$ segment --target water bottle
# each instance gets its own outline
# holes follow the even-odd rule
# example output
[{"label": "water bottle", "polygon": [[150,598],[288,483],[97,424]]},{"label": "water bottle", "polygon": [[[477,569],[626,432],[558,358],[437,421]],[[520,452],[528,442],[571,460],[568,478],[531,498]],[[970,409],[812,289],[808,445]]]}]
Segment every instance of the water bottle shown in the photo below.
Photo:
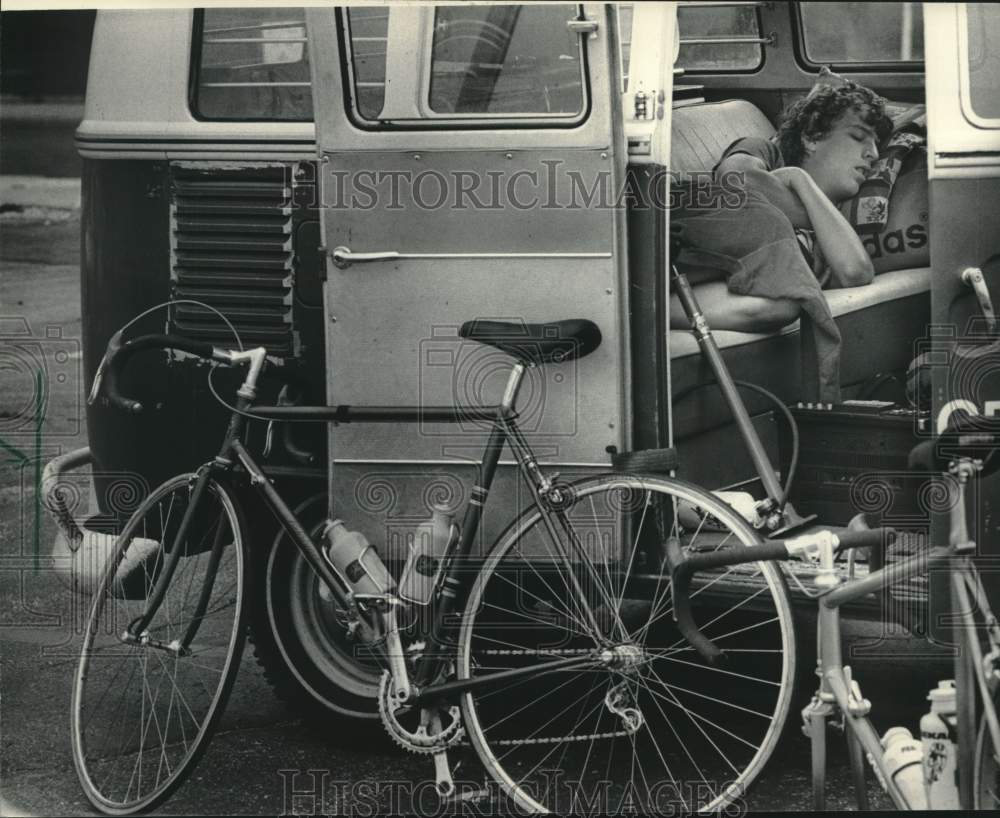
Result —
[{"label": "water bottle", "polygon": [[408,601],[422,605],[430,602],[443,568],[443,557],[453,541],[458,538],[458,527],[451,516],[444,507],[432,506],[432,517],[417,527],[411,552],[400,581],[399,596]]},{"label": "water bottle", "polygon": [[375,549],[360,532],[348,530],[342,520],[328,520],[321,535],[326,540],[326,552],[333,566],[340,576],[346,580],[356,594],[386,594],[394,588],[394,580]]},{"label": "water bottle", "polygon": [[913,737],[910,731],[903,727],[893,727],[886,732],[881,741],[884,751],[883,758],[888,774],[899,790],[909,809],[926,810],[926,798],[924,789],[922,763],[923,754],[921,742]]},{"label": "water bottle", "polygon": [[942,809],[959,810],[959,801],[957,783],[957,750],[955,741],[957,720],[954,680],[939,681],[938,687],[930,691],[927,698],[931,703],[930,711],[921,718],[920,731],[924,749],[923,769],[926,792],[927,808],[935,810]]},{"label": "water bottle", "polygon": [[886,227],[888,216],[888,203],[894,178],[890,179],[890,174],[885,170],[875,173],[861,182],[857,195],[842,207],[850,209],[848,218],[859,235],[866,235],[880,232]]}]

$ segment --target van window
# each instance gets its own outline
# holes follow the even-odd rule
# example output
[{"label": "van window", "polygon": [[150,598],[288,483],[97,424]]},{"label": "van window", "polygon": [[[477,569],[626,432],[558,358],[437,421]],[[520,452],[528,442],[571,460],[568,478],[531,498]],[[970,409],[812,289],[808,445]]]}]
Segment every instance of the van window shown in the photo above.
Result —
[{"label": "van window", "polygon": [[353,73],[356,92],[355,104],[362,118],[376,120],[384,105],[387,44],[387,33],[390,10],[386,6],[364,7],[348,7],[348,13]]},{"label": "van window", "polygon": [[[676,66],[692,72],[718,71],[735,72],[756,70],[762,63],[762,42],[752,42],[762,37],[756,8],[754,4],[742,6],[714,6],[711,2],[702,4],[680,5],[678,9],[677,22],[680,39],[680,49]],[[730,42],[738,39],[752,40],[749,42]]]},{"label": "van window", "polygon": [[431,63],[430,108],[437,113],[466,113],[577,114],[583,110],[583,96],[579,37],[565,25],[577,15],[573,5],[531,6],[504,5],[481,7],[443,7],[436,10]]},{"label": "van window", "polygon": [[633,16],[633,3],[622,3],[615,6],[618,17],[619,53],[621,64],[620,72],[622,79],[622,92],[626,92],[628,85],[628,75],[631,51],[631,39]]},{"label": "van window", "polygon": [[989,3],[969,3],[966,7],[965,31],[968,66],[961,79],[967,90],[963,95],[968,101],[975,124],[987,127],[997,127],[1000,123],[1000,94],[997,90],[1000,79],[1000,54],[995,47],[991,48],[986,44],[1000,42],[1000,6]]},{"label": "van window", "polygon": [[[433,120],[443,118],[580,118],[586,110],[581,37],[566,25],[578,16],[578,6],[570,4],[443,6],[432,9],[411,6],[349,7],[347,14],[355,111],[366,121]],[[427,37],[413,50],[414,36],[423,22]],[[394,81],[386,83],[387,72]]]},{"label": "van window", "polygon": [[211,120],[271,120],[312,121],[313,113],[304,13],[303,8],[211,8],[196,11],[194,40],[195,48],[192,112],[198,117]]},{"label": "van window", "polygon": [[918,2],[812,2],[799,4],[806,59],[815,64],[863,64],[891,62],[918,62],[923,60],[923,23],[922,4]]}]

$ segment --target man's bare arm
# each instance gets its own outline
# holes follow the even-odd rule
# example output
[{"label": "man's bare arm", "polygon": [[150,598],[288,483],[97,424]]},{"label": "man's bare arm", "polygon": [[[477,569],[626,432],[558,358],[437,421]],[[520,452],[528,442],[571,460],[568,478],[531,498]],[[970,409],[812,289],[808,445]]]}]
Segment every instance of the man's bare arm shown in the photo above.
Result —
[{"label": "man's bare arm", "polygon": [[727,173],[735,172],[743,177],[748,188],[757,191],[786,215],[795,228],[813,229],[808,214],[800,199],[788,186],[769,172],[764,161],[759,157],[743,153],[736,153],[725,158],[716,169],[716,179],[721,181]]},{"label": "man's bare arm", "polygon": [[874,277],[874,269],[870,258],[855,230],[832,202],[818,187],[807,172],[797,167],[778,168],[770,174],[780,182],[787,185],[806,210],[820,250],[831,270],[833,287],[852,287],[870,284]]},{"label": "man's bare arm", "polygon": [[744,154],[734,154],[721,162],[715,174],[720,181],[724,174],[733,171],[743,174],[747,187],[757,191],[782,211],[796,228],[813,230],[822,253],[832,271],[832,285],[839,287],[852,287],[870,283],[874,275],[872,264],[856,232],[833,204],[818,188],[806,172],[797,167],[786,167],[768,171],[762,158]]}]

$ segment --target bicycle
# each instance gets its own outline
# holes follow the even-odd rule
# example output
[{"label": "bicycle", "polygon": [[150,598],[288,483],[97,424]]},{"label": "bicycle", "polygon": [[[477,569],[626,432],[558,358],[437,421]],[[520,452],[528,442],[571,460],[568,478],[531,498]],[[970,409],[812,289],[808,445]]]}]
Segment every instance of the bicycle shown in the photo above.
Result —
[{"label": "bicycle", "polygon": [[[999,438],[994,434],[953,434],[919,444],[911,454],[911,465],[943,474],[951,524],[948,547],[936,547],[874,571],[863,579],[843,578],[834,564],[837,554],[861,547],[884,548],[894,535],[891,529],[871,529],[875,541],[823,531],[780,542],[768,542],[756,548],[754,556],[762,560],[812,559],[820,565],[814,581],[818,600],[817,657],[818,691],[803,712],[804,731],[811,741],[814,809],[825,810],[826,732],[830,723],[844,729],[858,809],[869,809],[865,776],[865,758],[895,806],[900,809],[927,808],[923,792],[906,792],[897,784],[883,754],[883,745],[869,717],[872,707],[842,657],[840,608],[845,604],[927,571],[949,571],[952,603],[950,613],[956,649],[955,684],[958,780],[954,794],[962,809],[997,809],[1000,805],[1000,725],[996,719],[1000,685],[1000,630],[972,558],[977,546],[968,536],[964,496],[968,479],[982,471],[997,449]],[[707,555],[688,555],[669,548],[680,629],[705,658],[715,661],[723,652],[700,632],[683,604],[691,578],[699,570],[740,564],[746,558],[730,549]]]},{"label": "bicycle", "polygon": [[[500,405],[427,407],[255,406],[258,377],[269,362],[265,348],[237,352],[174,336],[143,336],[123,345],[113,337],[91,390],[127,412],[141,411],[141,405],[119,393],[118,379],[129,357],[143,349],[177,349],[223,366],[248,365],[219,453],[192,473],[175,476],[154,490],[124,525],[95,594],[74,686],[72,736],[75,767],[90,803],[110,814],[129,815],[161,804],[189,773],[212,737],[240,664],[253,559],[237,490],[247,483],[257,491],[317,577],[315,586],[332,614],[345,621],[383,669],[377,702],[384,729],[404,748],[433,756],[438,794],[446,798],[455,790],[447,753],[464,751],[464,737],[511,803],[530,812],[611,812],[626,798],[643,812],[714,811],[739,798],[771,755],[791,708],[796,639],[782,572],[768,562],[710,577],[685,600],[687,615],[730,652],[727,667],[702,660],[677,629],[663,546],[693,552],[733,547],[756,554],[763,547],[748,522],[712,494],[670,476],[613,472],[567,482],[541,468],[517,422],[516,399],[527,369],[583,357],[599,347],[600,331],[588,320],[531,325],[476,321],[462,325],[461,338],[499,348],[514,358]],[[408,631],[400,617],[413,607],[390,587],[366,594],[337,569],[322,538],[309,535],[242,442],[248,419],[336,422],[480,421],[486,438],[480,472],[461,521],[438,562],[426,631]],[[509,446],[532,499],[481,560],[472,554],[479,522],[504,445]]]}]

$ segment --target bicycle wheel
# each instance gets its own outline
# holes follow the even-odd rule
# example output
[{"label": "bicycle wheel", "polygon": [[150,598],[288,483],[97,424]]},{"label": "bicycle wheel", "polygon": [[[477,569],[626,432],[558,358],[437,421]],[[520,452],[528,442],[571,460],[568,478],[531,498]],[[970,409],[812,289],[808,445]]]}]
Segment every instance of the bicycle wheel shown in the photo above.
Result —
[{"label": "bicycle wheel", "polygon": [[974,563],[966,557],[951,573],[952,591],[952,606],[957,620],[953,632],[960,645],[955,662],[959,779],[968,804],[977,809],[996,809],[1000,804],[998,794],[1000,767],[988,721],[988,716],[996,717],[996,687],[987,674],[988,657],[995,656],[1000,647],[994,617],[986,590]]},{"label": "bicycle wheel", "polygon": [[[1000,807],[1000,749],[994,743],[985,716],[981,722],[976,747],[974,767],[974,809],[997,811]],[[992,704],[993,712],[997,713],[999,701],[995,698]]]},{"label": "bicycle wheel", "polygon": [[[182,542],[176,542],[180,522],[190,504],[194,475],[179,475],[162,484],[141,505],[120,533],[94,596],[74,686],[72,706],[72,744],[74,761],[83,789],[93,805],[107,814],[130,815],[156,807],[181,783],[205,749],[227,699],[239,666],[245,636],[247,551],[238,507],[227,488],[210,478]],[[176,546],[182,552],[162,602],[146,630],[154,644],[125,643],[121,637],[130,623],[140,616],[168,557]],[[197,616],[200,598],[208,577],[215,577],[187,654],[164,648],[173,640],[181,640]],[[213,554],[219,559],[213,570]]]},{"label": "bicycle wheel", "polygon": [[[519,808],[534,812],[611,814],[628,809],[644,813],[711,811],[739,800],[773,751],[790,709],[795,675],[794,627],[782,574],[772,563],[753,563],[697,577],[691,596],[693,614],[705,634],[728,652],[726,666],[710,666],[686,642],[673,623],[670,582],[660,569],[659,547],[669,535],[689,550],[752,545],[759,540],[741,517],[711,495],[682,481],[649,477],[607,475],[577,482],[564,491],[570,498],[552,537],[537,509],[526,512],[502,536],[481,567],[469,595],[459,635],[457,676],[466,679],[606,651],[584,667],[510,678],[503,684],[462,694],[462,707],[470,739],[488,770]],[[573,554],[572,537],[581,544],[594,569],[589,571],[577,553],[568,569],[558,554],[563,549]]]}]

